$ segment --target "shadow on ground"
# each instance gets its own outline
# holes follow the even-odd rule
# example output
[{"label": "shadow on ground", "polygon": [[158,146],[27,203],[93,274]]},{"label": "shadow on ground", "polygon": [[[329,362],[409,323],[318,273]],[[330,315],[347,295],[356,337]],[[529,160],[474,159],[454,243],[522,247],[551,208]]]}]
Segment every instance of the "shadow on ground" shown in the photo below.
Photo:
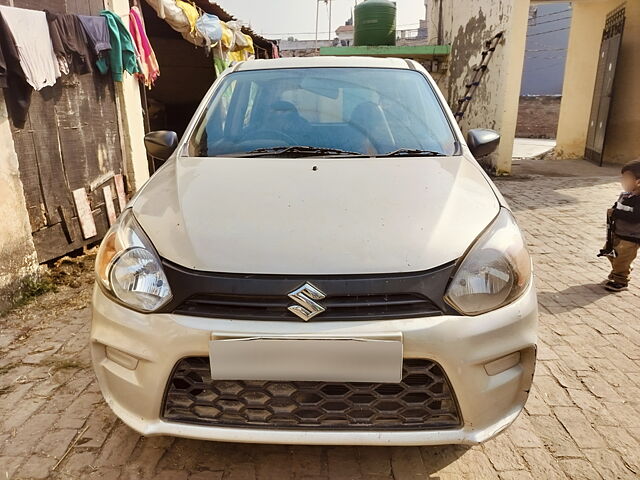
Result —
[{"label": "shadow on ground", "polygon": [[[432,476],[460,458],[468,451],[470,447],[461,445],[455,445],[424,447],[385,447],[277,445],[261,444],[239,444],[180,439],[176,439],[168,449],[159,465],[159,470],[187,470],[196,471],[203,468],[214,470],[227,468],[231,465],[242,463],[251,463],[266,478],[289,478],[290,474],[313,477],[318,476],[332,478],[376,478],[408,478],[418,472],[428,478],[438,479],[438,475]],[[220,463],[216,465],[211,463],[212,458],[219,459]]]},{"label": "shadow on ground", "polygon": [[548,307],[552,307],[558,311],[558,313],[567,312],[587,306],[606,296],[611,295],[611,293],[605,290],[601,283],[590,283],[581,285],[574,285],[558,292],[550,292],[548,291],[538,292],[538,300],[541,305]]}]

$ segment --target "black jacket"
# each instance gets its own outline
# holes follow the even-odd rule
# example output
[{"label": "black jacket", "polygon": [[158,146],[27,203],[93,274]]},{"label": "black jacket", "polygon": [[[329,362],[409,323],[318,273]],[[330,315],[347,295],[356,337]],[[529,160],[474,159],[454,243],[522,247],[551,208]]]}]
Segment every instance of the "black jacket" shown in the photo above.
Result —
[{"label": "black jacket", "polygon": [[65,58],[69,66],[69,71],[81,74],[93,72],[92,63],[93,56],[89,49],[89,42],[84,29],[78,17],[72,14],[58,14],[47,11],[46,14],[51,38],[55,54]]},{"label": "black jacket", "polygon": [[636,195],[627,193],[622,193],[613,208],[614,233],[623,239],[635,242],[640,243],[640,195]]},{"label": "black jacket", "polygon": [[5,89],[5,101],[11,118],[13,123],[16,128],[23,128],[25,124],[33,90],[31,86],[27,83],[25,75],[20,63],[20,60],[14,37],[0,12],[0,87]]}]

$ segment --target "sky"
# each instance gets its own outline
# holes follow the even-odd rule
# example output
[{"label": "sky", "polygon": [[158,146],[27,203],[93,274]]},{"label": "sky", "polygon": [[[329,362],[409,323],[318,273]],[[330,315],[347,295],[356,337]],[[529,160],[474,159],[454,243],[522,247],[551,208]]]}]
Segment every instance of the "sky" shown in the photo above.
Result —
[{"label": "sky", "polygon": [[[313,39],[315,35],[316,7],[316,0],[215,0],[225,10],[243,22],[250,24],[253,30],[267,38],[278,39],[293,36],[299,39]],[[419,19],[424,19],[425,13],[424,0],[397,0],[397,29],[404,29],[418,28]],[[332,0],[332,30],[343,24],[350,16],[355,0]],[[329,19],[327,6],[321,0],[319,19],[319,39],[329,39],[328,26]]]}]

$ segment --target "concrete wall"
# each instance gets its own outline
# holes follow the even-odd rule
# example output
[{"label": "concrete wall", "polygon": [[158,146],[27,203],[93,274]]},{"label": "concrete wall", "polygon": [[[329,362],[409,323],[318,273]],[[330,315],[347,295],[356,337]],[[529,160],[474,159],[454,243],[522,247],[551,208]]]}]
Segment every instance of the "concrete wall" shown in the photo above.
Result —
[{"label": "concrete wall", "polygon": [[440,26],[440,35],[437,28],[429,29],[429,43],[437,44],[439,35],[443,44],[451,44],[452,52],[447,75],[438,81],[454,111],[458,99],[464,96],[466,83],[471,79],[473,66],[480,63],[484,42],[500,31],[504,31],[504,35],[491,60],[487,70],[460,124],[464,133],[473,128],[491,128],[497,130],[503,138],[497,152],[483,160],[498,174],[508,174],[511,169],[511,157],[515,132],[524,55],[529,2],[525,0],[434,0],[429,5],[428,19],[430,25]]},{"label": "concrete wall", "polygon": [[18,295],[24,279],[36,275],[38,267],[37,257],[32,239],[28,213],[26,207],[22,184],[19,174],[18,161],[15,151],[2,89],[0,89],[0,312],[6,309],[14,298]]},{"label": "concrete wall", "polygon": [[602,30],[604,26],[606,14],[617,6],[620,2],[616,0],[611,1],[577,2],[572,3],[572,16],[563,86],[563,99],[561,105],[558,128],[556,153],[562,158],[583,157],[585,146],[598,61]]}]

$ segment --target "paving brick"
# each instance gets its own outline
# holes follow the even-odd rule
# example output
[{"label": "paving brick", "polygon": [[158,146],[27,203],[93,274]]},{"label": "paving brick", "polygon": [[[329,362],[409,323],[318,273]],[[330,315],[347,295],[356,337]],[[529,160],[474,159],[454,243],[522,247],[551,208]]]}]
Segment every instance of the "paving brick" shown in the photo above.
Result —
[{"label": "paving brick", "polygon": [[500,480],[533,480],[534,478],[528,471],[521,470],[517,471],[510,471],[500,472],[499,475]]},{"label": "paving brick", "polygon": [[125,465],[130,456],[140,439],[140,435],[135,432],[123,423],[119,423],[106,441],[96,461],[96,466],[115,467]]},{"label": "paving brick", "polygon": [[545,448],[528,448],[522,450],[522,454],[528,466],[528,470],[535,479],[556,480],[562,480],[567,478],[557,461]]},{"label": "paving brick", "polygon": [[529,448],[543,447],[543,443],[535,431],[533,426],[530,421],[529,416],[525,414],[521,414],[517,419],[504,434],[509,438],[518,449]]},{"label": "paving brick", "polygon": [[587,419],[582,413],[578,407],[556,407],[554,410],[555,415],[569,433],[573,439],[580,448],[603,448],[607,445],[604,440],[592,427]]},{"label": "paving brick", "polygon": [[[334,478],[342,480],[353,479],[358,479],[362,478],[360,472],[357,454],[357,448],[353,447],[340,448],[334,447],[328,449],[327,453],[328,471],[329,478],[334,479]],[[261,478],[261,473],[260,471],[257,478]]]},{"label": "paving brick", "polygon": [[393,478],[397,480],[420,480],[427,479],[428,475],[419,449],[416,447],[395,447],[392,449],[391,460]]},{"label": "paving brick", "polygon": [[20,457],[13,455],[9,456],[0,456],[0,479],[5,479],[13,478],[14,474],[20,465],[25,461],[25,457]]},{"label": "paving brick", "polygon": [[525,468],[524,462],[513,442],[506,434],[503,434],[489,441],[483,445],[483,450],[496,470],[499,471],[507,471],[520,470]]},{"label": "paving brick", "polygon": [[557,381],[554,377],[542,376],[536,379],[536,387],[541,393],[541,395],[545,403],[550,406],[570,406],[573,404],[566,391]]},{"label": "paving brick", "polygon": [[583,455],[578,447],[573,440],[567,433],[555,417],[541,416],[530,418],[536,432],[550,452],[557,457],[580,457]]},{"label": "paving brick", "polygon": [[39,443],[37,443],[36,452],[41,455],[58,459],[61,458],[78,433],[77,430],[71,429],[50,430],[43,434]]},{"label": "paving brick", "polygon": [[624,462],[618,453],[607,449],[585,450],[586,456],[593,466],[601,475],[604,479],[637,479],[640,475],[640,470],[636,470],[632,467]]},{"label": "paving brick", "polygon": [[17,434],[11,441],[11,453],[14,455],[23,455],[33,453],[36,449],[36,445],[34,441],[40,439],[54,422],[57,416],[50,414],[39,414],[33,416],[21,426]]},{"label": "paving brick", "polygon": [[189,475],[188,476],[188,472],[181,470],[165,470],[155,475],[155,480],[187,480]]},{"label": "paving brick", "polygon": [[47,479],[51,477],[51,470],[56,463],[56,459],[36,456],[31,456],[18,471],[15,475],[17,479],[34,479],[32,480]]},{"label": "paving brick", "polygon": [[387,476],[391,475],[391,459],[389,447],[358,447],[358,454],[361,472],[365,478],[372,475]]},{"label": "paving brick", "polygon": [[222,480],[223,476],[223,471],[202,471],[189,475],[189,480]]},{"label": "paving brick", "polygon": [[256,478],[255,465],[252,463],[240,463],[230,466],[230,467],[223,477],[223,480],[255,480]]}]

